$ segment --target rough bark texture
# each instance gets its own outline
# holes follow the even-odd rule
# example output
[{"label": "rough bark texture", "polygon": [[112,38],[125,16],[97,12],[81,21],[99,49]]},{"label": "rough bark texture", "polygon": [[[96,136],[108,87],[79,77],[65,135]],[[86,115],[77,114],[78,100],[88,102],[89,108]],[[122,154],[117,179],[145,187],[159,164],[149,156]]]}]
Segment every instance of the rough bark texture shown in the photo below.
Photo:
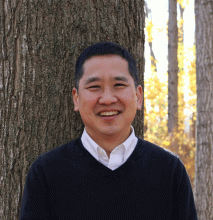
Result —
[{"label": "rough bark texture", "polygon": [[[144,57],[144,1],[127,0],[27,0],[0,0],[0,40],[1,44],[0,57],[0,157],[0,220],[18,219],[22,196],[27,173],[33,161],[41,154],[79,137],[84,127],[79,114],[74,112],[71,92],[74,85],[74,68],[76,60],[84,48],[94,43],[102,41],[111,41],[116,42],[130,51],[137,61],[140,83],[143,87]],[[143,137],[143,110],[138,112],[133,124],[137,136]]]},{"label": "rough bark texture", "polygon": [[196,36],[196,63],[197,85],[197,121],[196,144],[196,157],[195,192],[195,198],[198,215],[198,219],[201,220],[213,219],[213,1],[197,0],[195,3]]},{"label": "rough bark texture", "polygon": [[178,123],[178,60],[177,56],[178,40],[177,18],[177,0],[169,0],[169,11],[168,32],[168,132],[171,133],[177,129]]}]

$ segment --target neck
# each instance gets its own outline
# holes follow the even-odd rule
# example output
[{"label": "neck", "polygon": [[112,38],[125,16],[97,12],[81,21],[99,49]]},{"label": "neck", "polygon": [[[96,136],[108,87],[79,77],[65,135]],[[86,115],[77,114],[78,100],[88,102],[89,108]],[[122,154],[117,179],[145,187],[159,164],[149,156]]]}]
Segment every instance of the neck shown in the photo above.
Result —
[{"label": "neck", "polygon": [[90,137],[102,148],[105,150],[109,158],[110,153],[118,146],[127,140],[133,131],[131,127],[130,130],[129,129],[128,133],[124,134],[121,135],[116,137],[117,136],[111,136],[101,135],[97,138],[93,137],[92,135],[87,132]]}]

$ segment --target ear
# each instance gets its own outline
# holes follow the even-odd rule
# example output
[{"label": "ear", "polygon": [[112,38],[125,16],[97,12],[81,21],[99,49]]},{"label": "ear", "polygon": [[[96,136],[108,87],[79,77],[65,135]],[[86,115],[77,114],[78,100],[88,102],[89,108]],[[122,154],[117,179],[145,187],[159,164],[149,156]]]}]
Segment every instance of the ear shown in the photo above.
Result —
[{"label": "ear", "polygon": [[73,88],[72,92],[74,107],[74,111],[79,111],[79,96],[76,88]]},{"label": "ear", "polygon": [[137,100],[137,109],[140,110],[142,109],[143,95],[143,90],[141,86],[142,85],[138,85],[136,92]]}]

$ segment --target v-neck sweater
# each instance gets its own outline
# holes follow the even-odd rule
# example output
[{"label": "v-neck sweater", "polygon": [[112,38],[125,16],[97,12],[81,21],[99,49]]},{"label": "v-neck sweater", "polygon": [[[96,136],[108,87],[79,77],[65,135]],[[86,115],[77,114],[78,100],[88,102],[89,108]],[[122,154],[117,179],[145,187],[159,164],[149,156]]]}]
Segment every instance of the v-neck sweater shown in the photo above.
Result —
[{"label": "v-neck sweater", "polygon": [[80,138],[75,140],[54,149],[41,155],[34,161],[29,170],[26,181],[22,201],[20,215],[20,220],[51,220],[87,219],[106,220],[134,220],[138,219],[147,220],[196,220],[197,217],[191,185],[185,168],[179,157],[171,152],[138,137],[138,142],[134,150],[126,162],[113,171],[95,159],[84,147]]},{"label": "v-neck sweater", "polygon": [[135,135],[134,129],[132,125],[131,126],[131,133],[129,137],[121,144],[114,148],[111,152],[109,158],[105,150],[100,146],[90,137],[85,128],[81,137],[81,140],[83,145],[92,156],[97,160],[112,170],[116,169],[124,163],[126,162],[126,161],[132,153],[135,148],[138,141],[138,139]]}]

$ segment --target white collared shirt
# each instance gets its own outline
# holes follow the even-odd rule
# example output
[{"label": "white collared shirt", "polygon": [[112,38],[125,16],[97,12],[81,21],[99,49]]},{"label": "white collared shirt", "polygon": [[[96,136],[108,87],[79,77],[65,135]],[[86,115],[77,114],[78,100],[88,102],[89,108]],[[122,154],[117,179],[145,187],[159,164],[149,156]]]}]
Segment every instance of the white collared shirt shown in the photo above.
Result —
[{"label": "white collared shirt", "polygon": [[131,135],[127,138],[125,142],[115,148],[110,154],[110,160],[108,157],[104,149],[99,146],[92,139],[87,133],[85,127],[81,139],[83,145],[89,152],[93,157],[104,165],[108,167],[109,169],[114,170],[116,169],[124,163],[125,163],[135,148],[137,143],[138,139],[135,135],[134,129],[131,124]]}]

